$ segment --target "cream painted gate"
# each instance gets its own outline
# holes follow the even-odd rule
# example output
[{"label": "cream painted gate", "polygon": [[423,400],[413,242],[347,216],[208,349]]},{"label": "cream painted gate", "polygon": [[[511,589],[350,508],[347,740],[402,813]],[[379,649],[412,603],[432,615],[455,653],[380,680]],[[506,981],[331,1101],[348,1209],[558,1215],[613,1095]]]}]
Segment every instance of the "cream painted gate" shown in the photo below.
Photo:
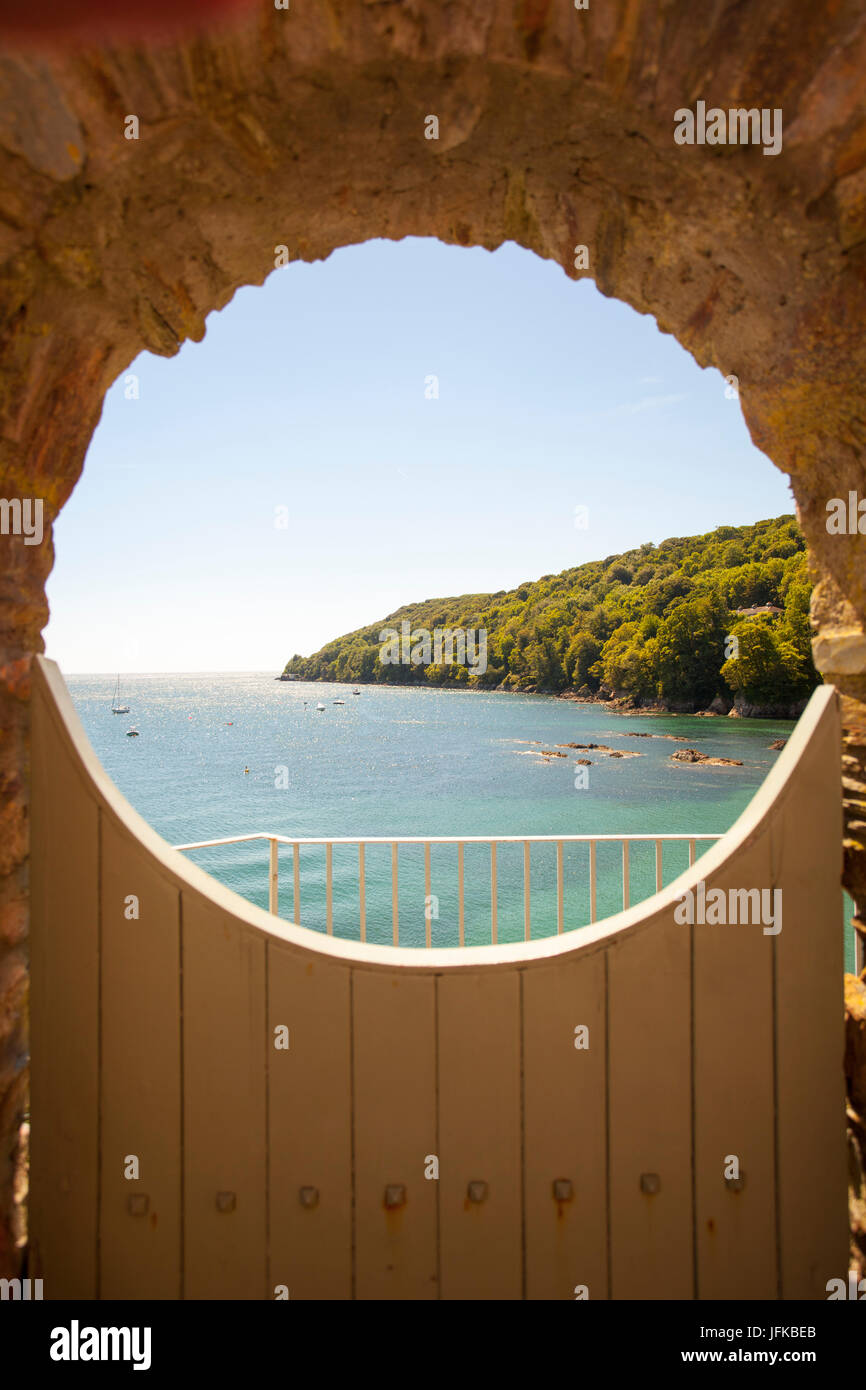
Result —
[{"label": "cream painted gate", "polygon": [[[521,945],[423,951],[345,942],[279,921],[223,887],[166,845],[119,794],[91,751],[56,666],[40,658],[34,665],[32,764],[32,1273],[43,1278],[45,1298],[271,1299],[283,1287],[292,1299],[573,1299],[581,1286],[591,1298],[824,1298],[827,1280],[847,1273],[847,1241],[842,1010],[840,731],[836,691],[820,687],[766,782],[732,830],[691,869],[653,898],[592,927]],[[754,926],[677,925],[675,904],[701,878],[709,888],[782,888],[785,924],[775,937]],[[742,1181],[724,1178],[730,1155],[738,1156]],[[124,915],[129,894],[139,899],[137,921]],[[588,1027],[589,1048],[574,1047],[578,1026]],[[137,1181],[123,1176],[132,1155],[140,1162]],[[279,1027],[288,1029],[288,1049],[273,1046]]]}]

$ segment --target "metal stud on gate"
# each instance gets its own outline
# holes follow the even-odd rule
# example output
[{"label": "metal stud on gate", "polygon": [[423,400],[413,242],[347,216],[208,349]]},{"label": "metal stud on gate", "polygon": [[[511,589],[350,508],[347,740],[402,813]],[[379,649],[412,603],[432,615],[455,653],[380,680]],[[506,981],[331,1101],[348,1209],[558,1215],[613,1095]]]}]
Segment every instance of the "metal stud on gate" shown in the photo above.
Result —
[{"label": "metal stud on gate", "polygon": [[660,1176],[656,1173],[648,1173],[641,1174],[640,1179],[640,1188],[641,1192],[647,1195],[656,1195],[660,1190]]},{"label": "metal stud on gate", "polygon": [[489,1191],[487,1181],[474,1180],[469,1182],[467,1193],[469,1201],[475,1204],[483,1203],[487,1198]]},{"label": "metal stud on gate", "polygon": [[393,1209],[400,1207],[406,1203],[406,1188],[404,1184],[388,1184],[385,1189],[385,1195],[384,1199],[386,1208]]},{"label": "metal stud on gate", "polygon": [[554,1199],[558,1202],[563,1202],[572,1200],[573,1196],[573,1185],[571,1180],[567,1179],[556,1179],[553,1183],[553,1193]]},{"label": "metal stud on gate", "polygon": [[726,1177],[725,1180],[726,1187],[733,1192],[739,1192],[743,1190],[745,1185],[745,1175],[741,1173],[736,1177]]},{"label": "metal stud on gate", "polygon": [[148,1212],[149,1206],[149,1198],[147,1194],[139,1193],[131,1193],[127,1203],[129,1214],[136,1217],[143,1216]]},{"label": "metal stud on gate", "polygon": [[216,1206],[218,1211],[222,1213],[227,1213],[236,1210],[236,1193],[228,1191],[221,1191],[216,1194]]},{"label": "metal stud on gate", "polygon": [[319,1192],[317,1188],[313,1186],[302,1186],[299,1191],[299,1197],[301,1205],[308,1209],[313,1209],[319,1204]]}]

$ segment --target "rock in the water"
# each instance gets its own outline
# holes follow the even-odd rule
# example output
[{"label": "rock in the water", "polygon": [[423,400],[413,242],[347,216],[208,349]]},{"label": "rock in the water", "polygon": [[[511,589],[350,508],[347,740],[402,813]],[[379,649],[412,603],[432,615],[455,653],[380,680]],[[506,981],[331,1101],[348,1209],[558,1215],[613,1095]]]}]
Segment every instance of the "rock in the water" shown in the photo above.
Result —
[{"label": "rock in the water", "polygon": [[743,761],[711,756],[694,749],[681,749],[670,755],[671,759],[682,763],[699,764],[714,766],[743,766]]}]

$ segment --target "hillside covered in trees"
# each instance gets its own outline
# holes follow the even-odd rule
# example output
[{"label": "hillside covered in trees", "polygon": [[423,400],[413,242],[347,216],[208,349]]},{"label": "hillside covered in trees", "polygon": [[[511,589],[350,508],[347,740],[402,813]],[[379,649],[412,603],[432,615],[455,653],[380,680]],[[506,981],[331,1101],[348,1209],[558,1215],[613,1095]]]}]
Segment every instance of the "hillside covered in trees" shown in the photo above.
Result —
[{"label": "hillside covered in trees", "polygon": [[[736,707],[744,713],[794,714],[820,680],[811,660],[809,618],[810,581],[803,538],[793,515],[739,527],[724,526],[704,536],[670,539],[523,584],[508,592],[429,600],[405,606],[381,621],[332,641],[308,658],[293,656],[283,674],[309,680],[414,684],[574,694],[595,698],[627,698],[637,705],[689,710]],[[383,628],[398,628],[405,619],[415,630],[456,629],[487,631],[486,671],[442,663],[405,664],[380,660]],[[767,606],[780,611],[748,615],[740,610]]]}]

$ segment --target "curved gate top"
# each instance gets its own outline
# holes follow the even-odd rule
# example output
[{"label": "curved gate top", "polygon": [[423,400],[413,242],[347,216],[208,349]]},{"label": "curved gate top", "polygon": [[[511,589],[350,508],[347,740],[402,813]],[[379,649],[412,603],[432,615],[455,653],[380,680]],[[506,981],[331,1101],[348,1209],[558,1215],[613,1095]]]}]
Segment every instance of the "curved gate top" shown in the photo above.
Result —
[{"label": "curved gate top", "polygon": [[[279,921],[222,886],[164,843],[118,793],[88,744],[56,665],[37,657],[34,673],[32,743],[32,1268],[48,1298],[324,1299],[825,1298],[827,1281],[847,1271],[842,1005],[840,730],[837,692],[819,687],[767,780],[729,833],[673,884],[643,903],[585,929],[523,944],[422,951],[343,941]],[[729,895],[755,889],[782,894],[782,929],[677,921],[683,894],[701,884]],[[139,900],[136,920],[123,912],[130,894]]]}]

